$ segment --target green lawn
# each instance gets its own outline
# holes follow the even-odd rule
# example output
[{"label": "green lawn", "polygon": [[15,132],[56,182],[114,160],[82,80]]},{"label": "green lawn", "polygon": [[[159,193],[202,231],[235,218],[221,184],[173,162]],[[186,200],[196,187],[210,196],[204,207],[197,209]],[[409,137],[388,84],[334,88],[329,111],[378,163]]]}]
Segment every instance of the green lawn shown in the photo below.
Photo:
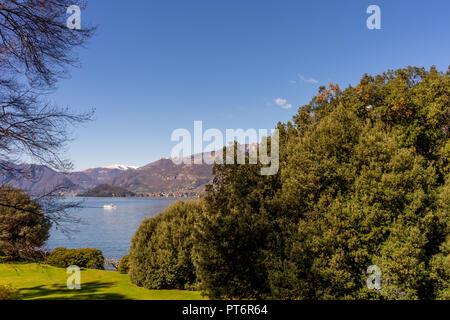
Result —
[{"label": "green lawn", "polygon": [[130,281],[127,275],[112,271],[92,270],[85,270],[81,271],[81,290],[69,290],[66,285],[68,275],[65,269],[52,267],[47,265],[33,264],[18,264],[0,263],[0,284],[5,286],[9,284],[18,289],[22,299],[83,299],[96,300],[100,299],[115,300],[120,299],[143,300],[191,300],[203,299],[199,292],[172,290],[149,290],[134,286]]}]

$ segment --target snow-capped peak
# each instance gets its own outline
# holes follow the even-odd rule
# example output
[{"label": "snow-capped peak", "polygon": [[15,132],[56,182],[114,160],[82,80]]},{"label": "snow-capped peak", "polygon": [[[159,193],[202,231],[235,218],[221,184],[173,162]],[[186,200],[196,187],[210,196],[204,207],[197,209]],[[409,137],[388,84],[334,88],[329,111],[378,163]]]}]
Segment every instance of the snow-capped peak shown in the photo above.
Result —
[{"label": "snow-capped peak", "polygon": [[133,166],[131,166],[116,164],[108,166],[106,166],[101,168],[111,169],[128,170],[134,170],[138,168],[139,167]]}]

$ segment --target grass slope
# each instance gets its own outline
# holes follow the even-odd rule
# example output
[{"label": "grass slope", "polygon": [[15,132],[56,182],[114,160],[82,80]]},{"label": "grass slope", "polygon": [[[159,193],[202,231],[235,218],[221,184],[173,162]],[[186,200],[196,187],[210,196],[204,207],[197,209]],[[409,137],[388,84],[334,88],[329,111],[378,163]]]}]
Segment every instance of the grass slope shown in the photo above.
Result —
[{"label": "grass slope", "polygon": [[45,265],[35,264],[12,264],[6,263],[0,265],[0,285],[5,285],[10,284],[18,290],[22,298],[27,300],[42,299],[60,300],[73,299],[100,300],[116,300],[120,299],[141,300],[193,300],[202,299],[199,292],[172,290],[150,290],[134,286],[130,281],[127,275],[112,271],[92,270],[81,270],[81,290],[69,290],[66,285],[68,275],[65,269]]}]

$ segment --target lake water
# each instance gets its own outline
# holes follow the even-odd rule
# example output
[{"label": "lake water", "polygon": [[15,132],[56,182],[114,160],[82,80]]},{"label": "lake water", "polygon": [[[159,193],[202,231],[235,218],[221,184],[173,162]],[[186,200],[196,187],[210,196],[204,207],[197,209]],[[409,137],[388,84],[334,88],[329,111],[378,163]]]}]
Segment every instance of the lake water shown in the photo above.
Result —
[{"label": "lake water", "polygon": [[[95,248],[101,250],[105,258],[120,258],[128,253],[131,239],[142,220],[146,217],[151,217],[161,212],[177,199],[128,198],[76,198],[75,201],[82,201],[82,208],[70,212],[72,216],[81,219],[82,223],[73,225],[67,225],[72,229],[77,229],[68,235],[53,227],[50,233],[50,237],[47,242],[46,247],[51,250],[56,247],[77,248]],[[114,204],[117,208],[110,210],[102,208],[106,204]]]}]

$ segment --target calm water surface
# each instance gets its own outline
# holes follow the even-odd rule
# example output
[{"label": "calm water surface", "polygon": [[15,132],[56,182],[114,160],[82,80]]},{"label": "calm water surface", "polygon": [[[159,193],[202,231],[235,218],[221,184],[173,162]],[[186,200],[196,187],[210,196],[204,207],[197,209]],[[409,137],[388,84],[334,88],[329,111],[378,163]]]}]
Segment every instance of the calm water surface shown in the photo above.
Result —
[{"label": "calm water surface", "polygon": [[[75,198],[76,201],[83,201],[82,208],[70,212],[73,216],[81,219],[82,223],[74,225],[67,225],[72,229],[77,229],[68,235],[55,228],[52,228],[46,247],[51,250],[56,247],[77,248],[96,248],[102,250],[104,257],[115,257],[120,258],[128,253],[131,238],[134,234],[140,223],[146,217],[150,217],[154,216],[163,210],[177,199],[122,198]],[[102,207],[106,204],[114,204],[117,209],[107,210]],[[72,197],[67,200],[74,200]]]}]

